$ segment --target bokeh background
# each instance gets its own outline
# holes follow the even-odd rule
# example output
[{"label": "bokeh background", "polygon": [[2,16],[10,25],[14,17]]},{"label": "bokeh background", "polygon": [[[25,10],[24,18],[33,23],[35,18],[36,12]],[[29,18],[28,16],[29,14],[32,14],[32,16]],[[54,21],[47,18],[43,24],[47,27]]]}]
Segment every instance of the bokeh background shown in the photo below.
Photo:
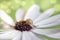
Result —
[{"label": "bokeh background", "polygon": [[[60,12],[60,0],[0,0],[0,9],[6,10],[4,11],[8,13],[6,14],[8,14],[14,19],[15,19],[15,15],[16,11],[18,8],[22,8],[26,10],[32,5],[35,4],[39,5],[41,7],[40,11],[42,12],[48,9],[49,8],[53,7],[53,9],[54,7],[56,11],[55,11],[54,15],[59,14]],[[45,37],[49,40],[60,40],[60,39],[55,39],[44,36],[42,37]],[[50,27],[53,28],[60,28],[60,25],[56,25],[58,26]],[[2,21],[1,18],[0,21]],[[1,29],[1,28],[0,27],[0,29]]]}]

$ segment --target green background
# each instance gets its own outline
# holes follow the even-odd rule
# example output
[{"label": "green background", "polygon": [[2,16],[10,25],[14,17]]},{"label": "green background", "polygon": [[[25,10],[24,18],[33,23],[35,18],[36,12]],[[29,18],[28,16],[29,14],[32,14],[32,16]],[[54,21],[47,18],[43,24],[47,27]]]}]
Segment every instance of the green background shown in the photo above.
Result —
[{"label": "green background", "polygon": [[[20,8],[24,8],[26,11],[31,5],[36,4],[38,5],[42,8],[40,9],[41,11],[42,12],[48,9],[49,8],[53,7],[54,9],[55,7],[56,12],[53,14],[55,15],[60,13],[60,0],[0,0],[0,9],[2,9],[6,11],[14,20],[15,18],[15,16],[14,16],[16,12],[17,9]],[[55,39],[44,36],[46,38],[49,40],[60,40],[60,39]],[[60,28],[60,25],[56,25],[58,26],[50,27],[53,28]],[[0,20],[1,20],[1,19],[0,18]],[[40,36],[41,36],[41,35],[40,34]]]}]

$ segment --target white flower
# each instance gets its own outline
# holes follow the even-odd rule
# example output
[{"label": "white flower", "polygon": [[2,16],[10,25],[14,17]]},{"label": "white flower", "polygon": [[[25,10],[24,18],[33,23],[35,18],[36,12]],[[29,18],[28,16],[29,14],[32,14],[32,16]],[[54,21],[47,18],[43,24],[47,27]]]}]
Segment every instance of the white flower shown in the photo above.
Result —
[{"label": "white flower", "polygon": [[[0,16],[1,18],[5,22],[5,25],[4,26],[5,28],[7,28],[6,30],[3,30],[2,32],[0,32],[0,39],[12,39],[12,40],[47,40],[47,39],[41,36],[37,36],[36,34],[45,35],[53,38],[60,38],[60,33],[59,33],[60,31],[59,32],[60,28],[54,28],[54,29],[41,29],[41,28],[47,28],[47,27],[51,27],[51,26],[59,25],[60,24],[60,14],[50,17],[54,13],[54,8],[51,8],[42,13],[41,12],[39,12],[39,10],[40,9],[38,5],[33,5],[32,7],[29,8],[29,10],[27,11],[27,13],[25,12],[25,10],[22,9],[18,9],[16,13],[16,19],[15,22],[12,20],[12,18],[6,14],[3,10],[0,10]],[[6,26],[7,24],[8,26]],[[14,16],[14,15],[13,15]],[[8,28],[7,27],[8,27]]]}]

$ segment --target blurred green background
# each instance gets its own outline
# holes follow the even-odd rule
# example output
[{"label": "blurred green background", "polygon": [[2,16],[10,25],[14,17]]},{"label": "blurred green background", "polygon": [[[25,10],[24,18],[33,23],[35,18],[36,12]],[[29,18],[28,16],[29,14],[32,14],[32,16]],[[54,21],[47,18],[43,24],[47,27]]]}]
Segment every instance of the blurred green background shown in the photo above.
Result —
[{"label": "blurred green background", "polygon": [[[16,17],[12,15],[15,15],[17,9],[20,8],[24,8],[26,11],[31,5],[36,4],[38,5],[42,8],[40,9],[41,11],[42,12],[48,9],[49,8],[53,7],[54,9],[55,7],[56,12],[53,14],[59,14],[60,12],[60,0],[0,0],[0,9],[2,9],[6,11],[14,20],[15,18]],[[55,39],[44,36],[45,37],[49,40],[60,40],[60,39]],[[51,27],[53,28],[57,28],[55,27],[60,28],[59,24],[58,26]],[[1,19],[0,18],[0,20],[1,20]]]}]

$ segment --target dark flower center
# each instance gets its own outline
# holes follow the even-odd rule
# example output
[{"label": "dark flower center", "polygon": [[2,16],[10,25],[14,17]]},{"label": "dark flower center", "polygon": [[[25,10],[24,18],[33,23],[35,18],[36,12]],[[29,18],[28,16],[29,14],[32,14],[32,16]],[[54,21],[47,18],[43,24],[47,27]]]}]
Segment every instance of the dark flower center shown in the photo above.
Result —
[{"label": "dark flower center", "polygon": [[19,21],[21,22],[17,22],[14,28],[17,30],[22,31],[20,32],[26,31],[30,31],[32,29],[32,25],[31,27],[29,23],[26,22],[28,21]]}]

